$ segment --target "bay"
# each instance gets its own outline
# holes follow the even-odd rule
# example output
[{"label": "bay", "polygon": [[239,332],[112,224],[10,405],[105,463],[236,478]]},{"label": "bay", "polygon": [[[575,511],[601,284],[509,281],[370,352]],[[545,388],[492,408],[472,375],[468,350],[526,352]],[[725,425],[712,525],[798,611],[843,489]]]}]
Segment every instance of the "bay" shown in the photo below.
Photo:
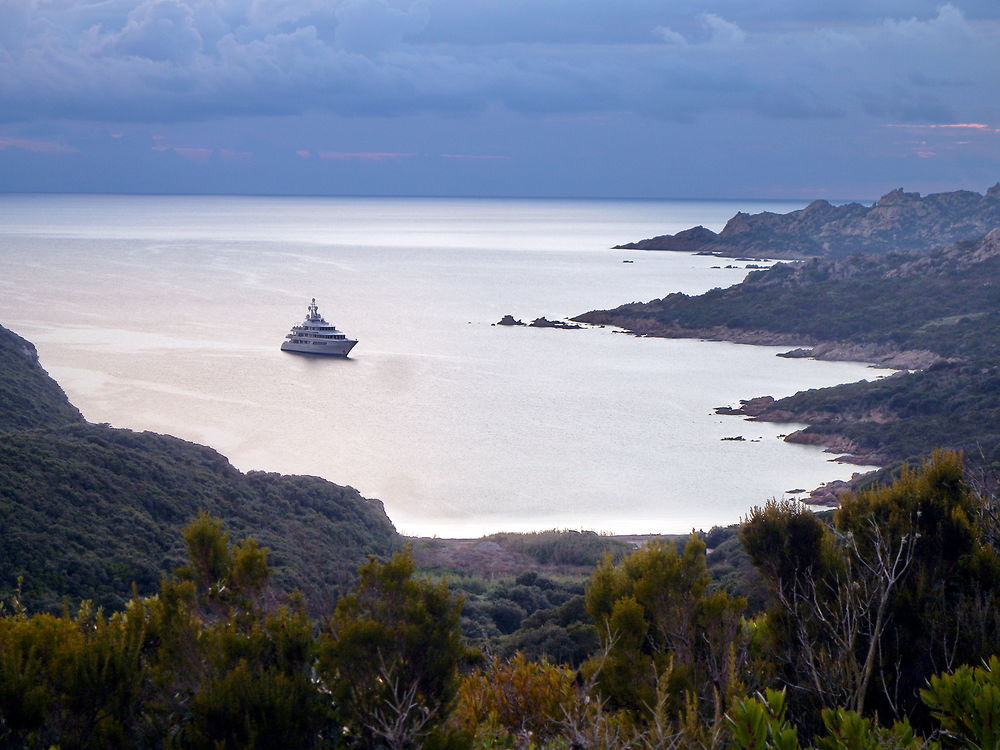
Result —
[{"label": "bay", "polygon": [[[778,439],[797,425],[756,424],[713,414],[713,407],[760,394],[778,395],[886,374],[858,364],[775,358],[780,348],[697,341],[638,338],[604,329],[569,331],[492,326],[503,315],[558,318],[678,291],[693,294],[740,281],[746,264],[686,254],[609,250],[612,245],[701,224],[717,230],[738,210],[786,212],[804,205],[786,202],[415,199],[0,195],[0,322],[37,344],[43,364],[91,421],[168,433],[213,446],[240,468],[318,475],[381,499],[400,531],[413,535],[468,536],[503,530],[585,528],[618,533],[673,532],[737,521],[750,507],[791,489],[849,476],[857,468],[838,465],[817,448],[787,444]],[[348,361],[282,354],[277,347],[313,296],[328,319],[360,341]]]}]

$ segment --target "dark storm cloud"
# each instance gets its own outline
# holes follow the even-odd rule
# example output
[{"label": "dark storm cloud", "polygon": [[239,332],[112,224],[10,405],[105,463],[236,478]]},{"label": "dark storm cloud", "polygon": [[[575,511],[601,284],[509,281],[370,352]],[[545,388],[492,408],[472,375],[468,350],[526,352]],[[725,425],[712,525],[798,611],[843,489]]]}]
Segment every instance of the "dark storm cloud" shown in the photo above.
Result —
[{"label": "dark storm cloud", "polygon": [[100,121],[193,121],[224,117],[324,112],[353,116],[468,113],[496,107],[527,114],[630,113],[682,122],[715,112],[745,112],[776,118],[837,118],[855,115],[911,121],[987,118],[990,104],[969,96],[971,91],[1000,90],[996,2],[966,2],[961,7],[916,1],[850,2],[805,9],[798,0],[751,3],[721,0],[710,7],[699,1],[603,0],[334,0],[164,0],[91,2],[0,0],[0,117],[9,123],[58,118]]}]

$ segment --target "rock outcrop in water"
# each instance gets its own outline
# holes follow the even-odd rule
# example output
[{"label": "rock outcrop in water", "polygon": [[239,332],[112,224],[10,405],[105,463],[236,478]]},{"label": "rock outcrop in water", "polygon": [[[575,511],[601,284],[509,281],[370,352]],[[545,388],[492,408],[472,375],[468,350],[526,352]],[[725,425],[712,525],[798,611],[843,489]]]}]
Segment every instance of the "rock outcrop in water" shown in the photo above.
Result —
[{"label": "rock outcrop in water", "polygon": [[898,250],[923,252],[963,240],[981,236],[1000,225],[1000,186],[1000,182],[982,194],[966,190],[926,195],[895,189],[869,207],[856,203],[837,206],[823,200],[814,201],[805,208],[785,214],[766,212],[755,214],[737,213],[719,234],[700,226],[671,235],[665,235],[617,246],[616,249],[692,251],[734,257],[750,255],[773,258],[842,257],[857,253],[885,253]]},{"label": "rock outcrop in water", "polygon": [[583,328],[582,326],[577,324],[564,322],[565,321],[551,321],[544,317],[540,317],[532,321],[529,325],[529,327],[543,328],[553,328],[570,330]]}]

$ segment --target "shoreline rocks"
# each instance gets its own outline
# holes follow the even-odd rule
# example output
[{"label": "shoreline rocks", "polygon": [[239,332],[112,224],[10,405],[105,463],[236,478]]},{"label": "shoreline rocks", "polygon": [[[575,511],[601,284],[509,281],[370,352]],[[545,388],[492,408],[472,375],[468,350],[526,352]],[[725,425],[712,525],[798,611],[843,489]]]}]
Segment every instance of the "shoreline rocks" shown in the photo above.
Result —
[{"label": "shoreline rocks", "polygon": [[566,330],[584,329],[584,326],[574,323],[556,320],[549,320],[544,317],[535,318],[531,323],[527,324],[507,313],[498,323],[491,324],[494,326],[520,326],[540,328],[552,328]]},{"label": "shoreline rocks", "polygon": [[811,506],[817,506],[827,508],[838,508],[841,502],[841,496],[852,491],[850,484],[843,480],[836,480],[826,483],[809,492],[808,498],[800,500],[804,503]]},{"label": "shoreline rocks", "polygon": [[[806,428],[779,436],[786,443],[822,447],[825,453],[836,454],[831,460],[838,463],[882,467],[891,462],[889,457],[863,449],[845,435],[833,432],[809,432]],[[747,421],[763,421],[781,423],[830,423],[829,415],[814,413],[796,413],[774,407],[776,400],[770,395],[741,400],[739,407],[720,406],[715,409],[716,415],[741,416]],[[857,473],[849,481],[834,480],[812,490],[802,501],[808,505],[827,507],[839,507],[841,494],[852,491],[852,482],[865,474]],[[891,415],[871,413],[863,415],[865,421],[884,423],[892,420]],[[786,494],[804,494],[807,490],[797,489]]]},{"label": "shoreline rocks", "polygon": [[578,324],[561,321],[551,321],[544,317],[534,319],[528,326],[530,327],[543,328],[552,328],[568,330],[581,329],[584,327]]},{"label": "shoreline rocks", "polygon": [[865,362],[874,367],[882,367],[899,370],[922,370],[947,359],[927,350],[903,350],[882,344],[865,344],[830,342],[822,342],[810,348],[798,348],[776,355],[785,358],[810,358],[826,361],[848,361]]},{"label": "shoreline rocks", "polygon": [[627,333],[638,336],[697,339],[711,341],[723,341],[740,344],[771,346],[791,346],[796,348],[775,355],[786,358],[811,358],[823,361],[846,361],[866,363],[873,367],[900,370],[921,370],[948,360],[931,351],[898,349],[887,344],[862,344],[832,341],[807,340],[801,335],[762,330],[739,329],[722,326],[690,328],[675,324],[666,324],[651,318],[634,318],[610,314],[606,311],[592,311],[574,317],[570,320],[591,325],[608,325],[623,329]]},{"label": "shoreline rocks", "polygon": [[755,397],[757,398],[740,400],[740,407],[735,408],[726,406],[716,407],[714,411],[719,415],[737,416],[756,417],[762,414],[765,414],[775,401],[774,397],[768,396]]}]

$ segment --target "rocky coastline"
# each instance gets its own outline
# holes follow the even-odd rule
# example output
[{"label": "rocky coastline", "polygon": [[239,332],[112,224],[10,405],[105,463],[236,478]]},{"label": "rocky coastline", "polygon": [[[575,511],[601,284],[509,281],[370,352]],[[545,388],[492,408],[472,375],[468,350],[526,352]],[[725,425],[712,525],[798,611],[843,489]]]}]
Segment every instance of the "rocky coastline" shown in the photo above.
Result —
[{"label": "rocky coastline", "polygon": [[[720,326],[708,328],[688,328],[677,325],[666,325],[654,319],[616,318],[595,313],[576,316],[572,320],[593,325],[615,326],[628,335],[671,338],[692,338],[752,345],[793,346],[797,348],[775,355],[788,358],[813,358],[818,360],[863,362],[874,367],[908,371],[921,370],[946,360],[935,353],[925,350],[903,350],[884,344],[860,344],[848,342],[808,342],[810,346],[802,347],[802,337],[770,331],[738,329]],[[845,435],[834,432],[811,432],[801,428],[782,437],[785,442],[822,447],[826,453],[834,454],[836,463],[883,467],[892,462],[892,458],[880,453],[863,449]],[[745,417],[749,421],[762,421],[780,423],[828,424],[840,417],[818,412],[796,412],[775,407],[776,399],[770,395],[741,400],[739,407],[720,406],[715,409],[715,414]],[[809,491],[801,502],[821,507],[835,507],[839,505],[841,495],[852,490],[854,482],[867,474],[858,472],[848,481],[834,480]],[[877,422],[891,422],[891,415],[873,414],[860,415],[859,420]]]},{"label": "rocky coastline", "polygon": [[[863,449],[847,436],[836,432],[811,432],[802,428],[781,437],[789,443],[822,447],[826,453],[835,454],[834,461],[847,464],[883,467],[891,463],[891,458],[883,454]],[[742,416],[748,421],[783,423],[829,424],[834,415],[818,412],[794,412],[776,407],[776,400],[770,396],[762,396],[740,401],[740,407],[721,406],[715,409],[715,414],[731,416]],[[868,473],[857,472],[849,481],[836,480],[823,484],[807,493],[803,490],[796,490],[793,494],[807,494],[799,500],[805,504],[823,507],[838,507],[843,493],[852,491],[854,483]],[[891,421],[891,415],[873,414],[864,415],[866,421],[884,422]]]},{"label": "rocky coastline", "polygon": [[[903,350],[882,344],[859,344],[847,342],[803,342],[802,337],[769,331],[737,329],[720,326],[696,329],[664,324],[654,319],[616,318],[595,311],[572,318],[573,322],[596,326],[612,326],[629,335],[671,338],[692,338],[752,345],[793,346],[798,347],[776,355],[789,358],[813,358],[818,360],[863,362],[875,367],[909,371],[922,369],[945,360],[937,354],[924,350]],[[863,449],[845,435],[826,432],[820,433],[797,430],[782,437],[785,442],[822,447],[825,452],[837,455],[834,461],[862,466],[884,466],[892,461],[888,456]],[[720,406],[715,409],[715,414],[745,417],[749,421],[816,424],[829,422],[832,415],[809,412],[798,413],[775,407],[775,399],[769,395],[742,400],[739,407]],[[858,473],[849,481],[835,480],[812,490],[801,502],[822,507],[837,507],[840,495],[851,490],[852,482],[864,475]],[[528,325],[509,314],[493,325],[506,326],[577,328],[581,326],[539,318]],[[866,421],[888,421],[887,417],[867,414]],[[722,440],[741,440],[742,437],[727,437]]]},{"label": "rocky coastline", "polygon": [[[715,410],[716,414],[730,416],[742,416],[748,421],[783,423],[834,424],[845,419],[841,416],[819,411],[793,411],[776,406],[776,400],[770,396],[760,396],[740,401],[740,407],[719,406]],[[885,465],[891,461],[890,457],[880,453],[863,449],[847,436],[835,432],[821,433],[798,430],[784,436],[784,442],[825,447],[826,452],[839,455],[836,461],[861,465]],[[853,415],[853,420],[884,424],[893,421],[892,415],[874,410],[864,414]]]},{"label": "rocky coastline", "polygon": [[574,330],[583,329],[582,325],[559,320],[550,320],[544,317],[535,318],[531,323],[526,324],[522,321],[514,318],[511,314],[505,314],[501,320],[491,325],[496,326],[520,326],[540,328],[552,328],[566,330]]},{"label": "rocky coastline", "polygon": [[[885,344],[826,341],[803,341],[803,336],[764,330],[751,330],[717,326],[706,328],[690,328],[675,324],[666,324],[652,318],[616,317],[606,311],[594,311],[571,319],[592,325],[615,326],[628,335],[671,338],[692,338],[752,345],[785,346],[796,347],[775,356],[790,358],[810,358],[826,361],[846,361],[866,363],[873,367],[909,371],[922,370],[947,360],[936,353],[926,350],[904,350]],[[864,449],[845,435],[833,431],[811,432],[806,427],[783,436],[784,442],[821,447],[834,456],[833,461],[861,466],[886,466],[893,460],[890,456]],[[776,407],[772,395],[741,400],[739,407],[717,406],[715,414],[741,416],[750,421],[805,424],[810,426],[838,421],[843,417],[813,411],[799,412]],[[856,473],[849,481],[833,480],[810,491],[800,500],[809,505],[834,508],[839,505],[841,495],[852,490],[854,482],[870,472]],[[890,414],[855,415],[859,421],[884,423],[892,420]]]},{"label": "rocky coastline", "polygon": [[811,341],[799,334],[719,326],[696,328],[664,323],[653,318],[619,317],[608,311],[593,311],[571,318],[576,322],[597,326],[613,326],[630,335],[669,338],[700,339],[710,341],[723,341],[741,344],[771,346],[787,346],[795,348],[776,356],[788,358],[811,358],[824,361],[846,361],[867,363],[874,367],[902,370],[920,370],[947,360],[936,353],[926,350],[905,350],[886,344],[866,344],[832,341]]}]

